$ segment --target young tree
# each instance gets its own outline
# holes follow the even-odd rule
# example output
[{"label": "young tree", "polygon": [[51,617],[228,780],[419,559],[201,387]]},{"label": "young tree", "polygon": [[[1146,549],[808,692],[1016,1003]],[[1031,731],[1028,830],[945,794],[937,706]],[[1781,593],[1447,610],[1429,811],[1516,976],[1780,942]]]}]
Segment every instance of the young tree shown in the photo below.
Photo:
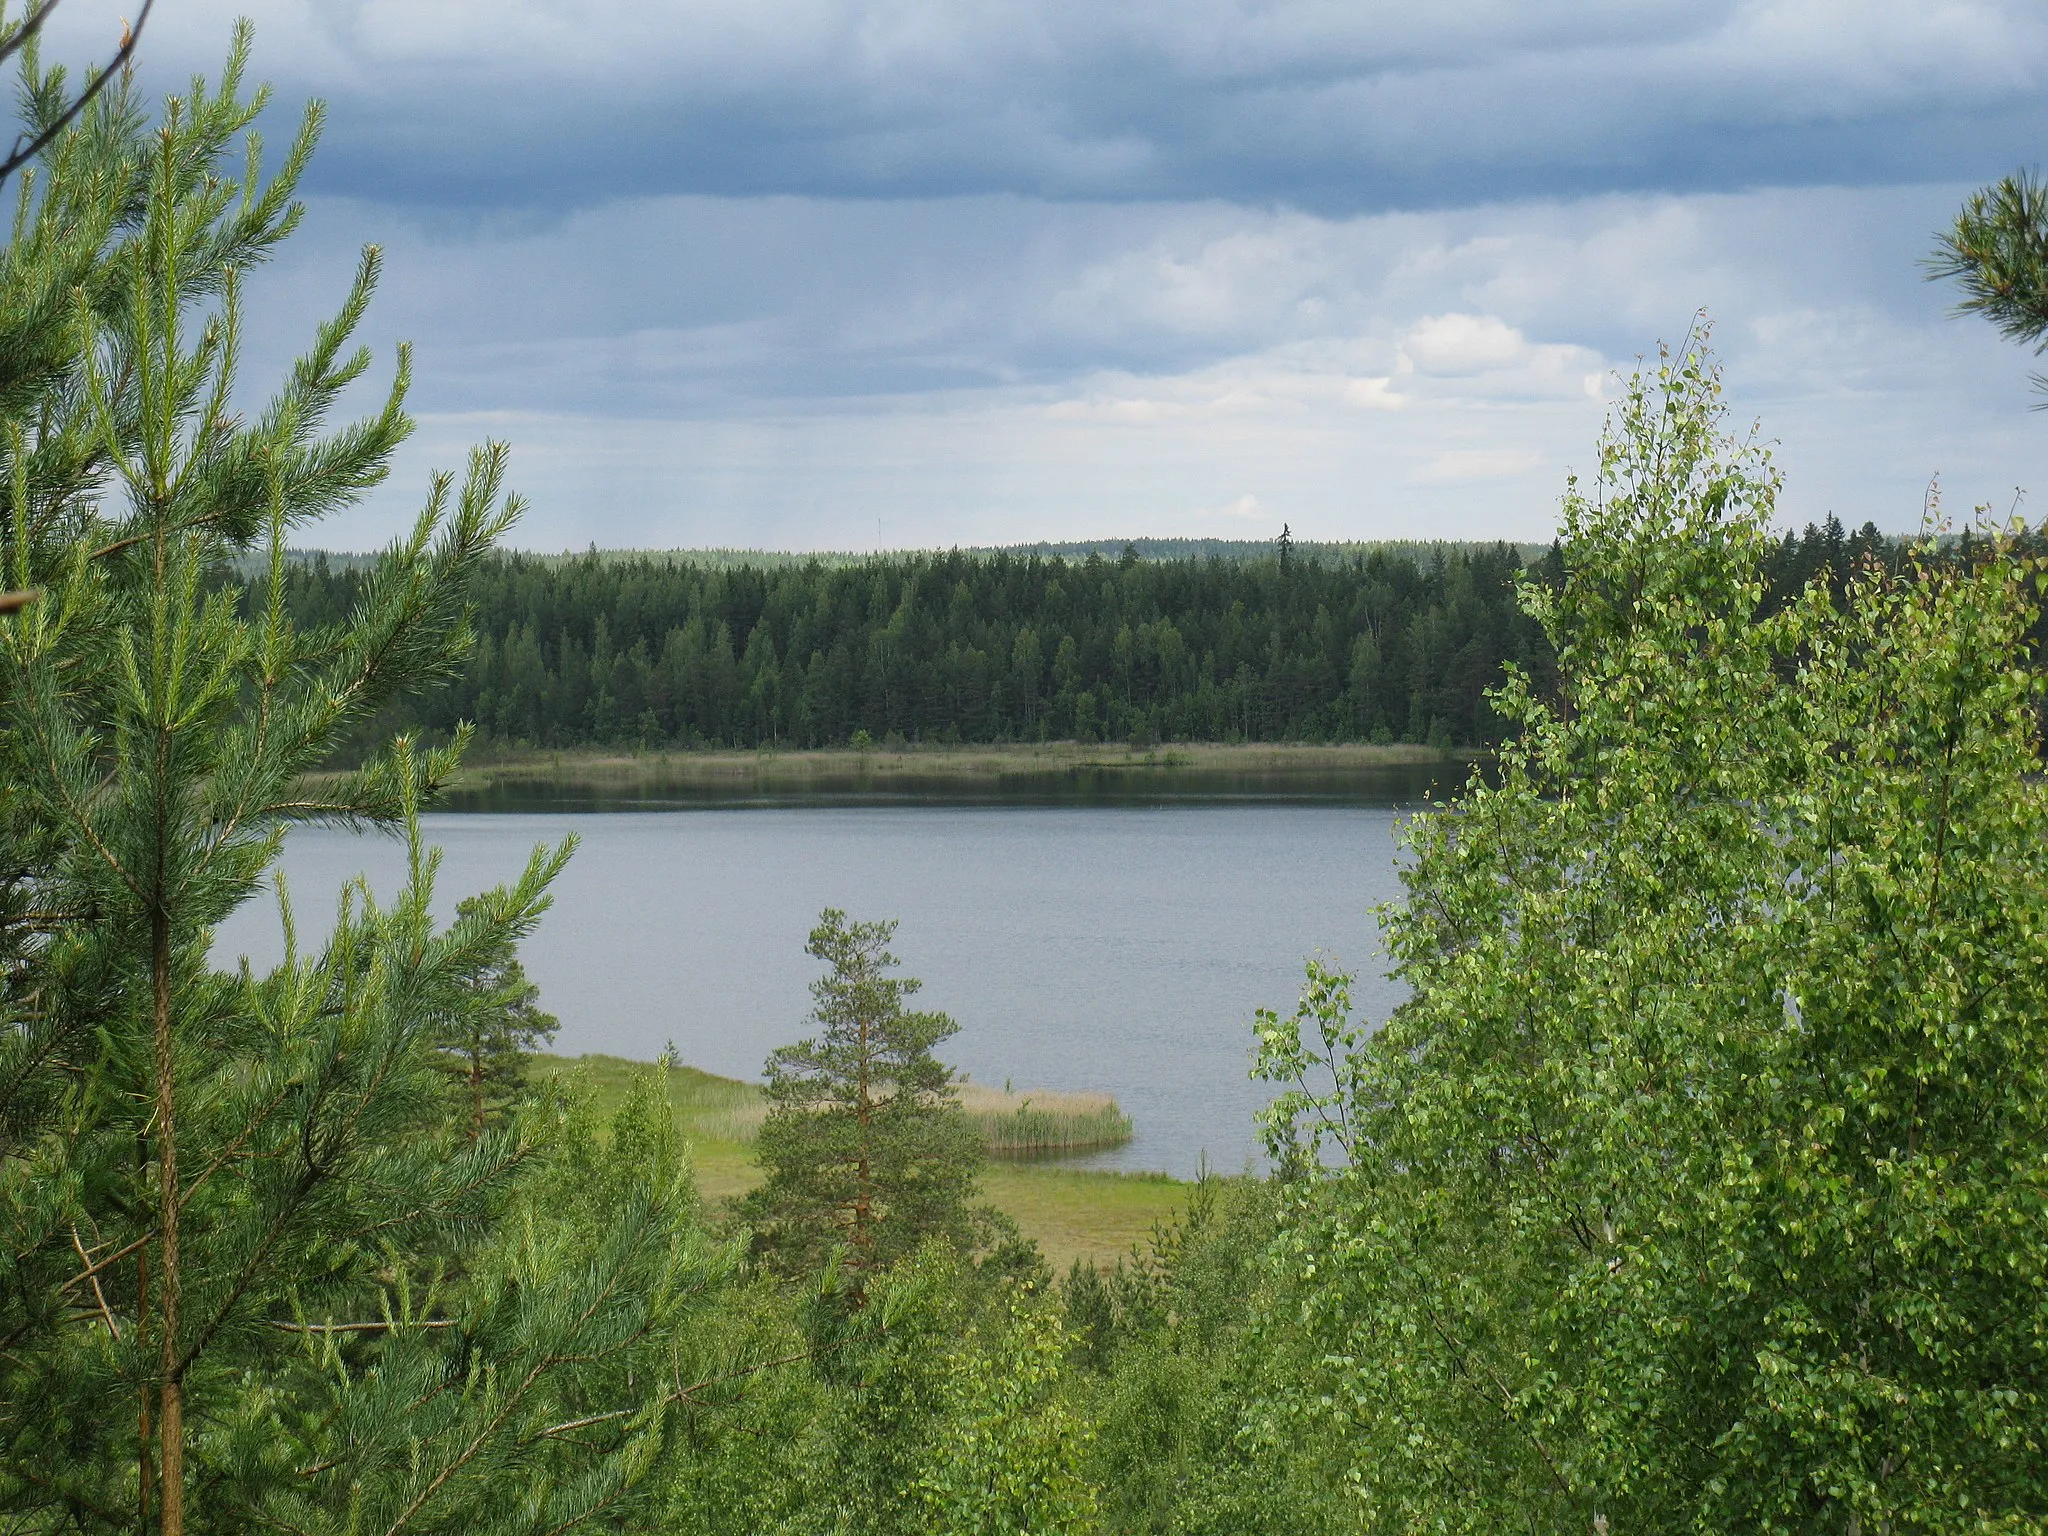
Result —
[{"label": "young tree", "polygon": [[[148,126],[123,81],[53,142],[0,263],[0,556],[10,585],[42,596],[0,623],[0,1435],[0,1508],[16,1528],[43,1530],[555,1531],[625,1508],[659,1443],[676,1327],[726,1263],[697,1233],[677,1148],[619,1171],[601,1219],[534,1185],[556,1162],[538,1124],[514,1123],[468,1140],[450,1134],[432,1030],[538,917],[567,848],[537,851],[524,876],[439,933],[429,917],[436,858],[420,846],[415,815],[458,759],[392,742],[353,771],[314,778],[349,731],[396,697],[450,675],[467,651],[466,591],[479,562],[519,509],[501,493],[503,449],[479,451],[463,484],[437,476],[413,532],[390,548],[356,608],[335,624],[301,630],[284,602],[287,541],[380,481],[407,431],[405,357],[379,411],[335,432],[326,419],[370,359],[350,345],[378,273],[370,249],[343,306],[269,402],[245,418],[237,375],[243,275],[299,222],[294,190],[319,126],[310,112],[276,176],[263,180],[253,136],[239,174],[227,161],[266,99],[243,92],[244,28],[216,90],[197,82]],[[300,953],[287,908],[288,959],[267,977],[217,972],[208,958],[215,926],[256,891],[293,821],[401,828],[410,837],[411,878],[389,907],[347,892],[332,940],[313,958]],[[261,555],[269,577],[251,610],[228,579],[232,563]]]},{"label": "young tree", "polygon": [[[1512,676],[1498,698],[1522,734],[1452,807],[1418,818],[1390,945],[1413,997],[1369,1040],[1351,1022],[1345,979],[1316,969],[1294,1019],[1262,1018],[1262,1069],[1291,1084],[1270,1125],[1294,1206],[1275,1259],[1286,1289],[1264,1326],[1305,1367],[1264,1413],[1339,1426],[1367,1530],[2032,1530],[2048,1514],[2048,1176],[2048,789],[2040,775],[2041,683],[2027,645],[2048,572],[2003,537],[1981,543],[1974,564],[1925,558],[1899,576],[1868,565],[1834,604],[1821,576],[1797,602],[1765,612],[1761,576],[1778,478],[1761,448],[1722,435],[1717,375],[1695,346],[1629,387],[1601,453],[1597,493],[1567,492],[1560,587],[1523,594],[1558,649],[1559,694],[1547,701]],[[1335,1085],[1309,1091],[1319,1062]]]},{"label": "young tree", "polygon": [[767,1176],[743,1207],[765,1251],[784,1269],[815,1269],[837,1250],[856,1279],[888,1266],[934,1235],[964,1246],[970,1239],[970,1208],[981,1159],[979,1144],[958,1103],[951,1070],[931,1053],[959,1027],[946,1014],[907,1011],[903,1003],[921,987],[917,980],[888,974],[899,964],[887,949],[895,922],[850,922],[843,911],[827,909],[809,938],[806,952],[831,968],[812,985],[819,1036],[773,1052],[766,1064],[768,1111],[756,1153]]},{"label": "young tree", "polygon": [[1067,1340],[1054,1315],[1042,1304],[1013,1297],[1007,1317],[984,1317],[973,1339],[956,1341],[946,1355],[938,1437],[927,1443],[925,1468],[914,1486],[923,1508],[921,1530],[963,1536],[1015,1531],[1054,1536],[1082,1536],[1097,1530],[1098,1499],[1083,1472],[1090,1436],[1085,1418],[1065,1385]]},{"label": "young tree", "polygon": [[[509,935],[462,984],[437,1033],[442,1069],[453,1081],[472,1138],[482,1134],[487,1124],[524,1099],[529,1088],[528,1057],[551,1041],[559,1025],[556,1018],[539,1007],[539,989],[526,976]],[[469,897],[458,905],[458,920],[483,916],[486,905],[482,897]]]}]

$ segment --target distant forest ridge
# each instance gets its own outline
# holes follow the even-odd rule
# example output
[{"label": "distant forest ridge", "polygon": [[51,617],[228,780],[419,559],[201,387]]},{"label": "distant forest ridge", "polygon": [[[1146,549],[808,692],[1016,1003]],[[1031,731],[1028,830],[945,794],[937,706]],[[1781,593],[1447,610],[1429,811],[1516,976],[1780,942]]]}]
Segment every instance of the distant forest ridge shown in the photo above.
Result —
[{"label": "distant forest ridge", "polygon": [[[1277,557],[1278,538],[1260,540],[1173,538],[1120,539],[877,551],[785,551],[740,548],[604,549],[593,546],[579,552],[502,551],[500,558],[516,558],[544,565],[593,560],[603,564],[697,565],[718,570],[742,566],[771,569],[814,564],[830,567],[859,565],[871,561],[947,553],[981,556],[1001,555],[1084,560],[1091,554],[1104,559],[1120,559],[1127,549],[1144,561],[1247,560]],[[1378,552],[1423,562],[1439,549],[1450,552],[1499,547],[1495,542],[1432,540],[1328,541],[1296,540],[1291,543],[1290,556],[1303,561],[1330,562]],[[368,568],[381,556],[375,553],[293,550],[287,556],[293,563],[324,563],[336,570]],[[1536,557],[1547,545],[1510,543],[1525,560]],[[244,575],[260,575],[260,556],[244,561]]]},{"label": "distant forest ridge", "polygon": [[[808,556],[775,564],[686,553],[543,557],[509,552],[483,566],[472,589],[477,644],[461,675],[372,722],[366,734],[410,727],[441,738],[466,720],[497,747],[815,747],[854,744],[1079,741],[1405,741],[1447,749],[1492,747],[1506,728],[1485,697],[1512,664],[1546,688],[1555,664],[1544,636],[1515,601],[1518,579],[1560,580],[1557,552],[1507,544],[1366,545],[1314,558],[1300,547],[1234,556],[1146,556],[1134,547],[1083,545],[1080,557],[1043,550],[877,554],[833,564]],[[1792,592],[1822,568],[1842,577],[1869,554],[1896,560],[1899,545],[1868,526],[1851,536],[1833,519],[1774,548],[1769,575],[1774,593]],[[290,565],[287,601],[302,624],[333,623],[357,605],[373,572],[368,559],[313,555]]]}]

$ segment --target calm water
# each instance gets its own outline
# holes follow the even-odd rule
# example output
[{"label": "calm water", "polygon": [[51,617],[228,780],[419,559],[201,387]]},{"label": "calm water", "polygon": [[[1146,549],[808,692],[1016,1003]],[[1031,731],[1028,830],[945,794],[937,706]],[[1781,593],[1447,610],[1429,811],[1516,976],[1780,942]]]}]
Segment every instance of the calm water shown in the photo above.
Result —
[{"label": "calm water", "polygon": [[[1396,894],[1395,808],[1313,803],[1119,806],[888,806],[438,813],[425,819],[428,838],[446,849],[437,905],[515,877],[535,843],[577,832],[582,847],[556,885],[554,905],[522,956],[562,1028],[555,1049],[651,1059],[672,1039],[685,1061],[724,1074],[756,1078],[768,1051],[803,1034],[814,966],[802,946],[821,907],[901,920],[893,950],[925,986],[920,1005],[949,1011],[962,1025],[945,1054],[981,1082],[1113,1092],[1136,1122],[1135,1141],[1097,1164],[1191,1174],[1202,1158],[1229,1171],[1257,1156],[1253,1116],[1269,1091],[1246,1077],[1255,1007],[1292,1008],[1305,958],[1320,950],[1361,972],[1358,1000],[1377,1019],[1397,998],[1384,978],[1372,906]],[[360,871],[386,896],[402,878],[402,846],[387,837],[301,827],[284,855],[302,934],[316,932],[342,882]],[[276,911],[259,902],[221,931],[218,953],[269,962],[282,950]]]}]

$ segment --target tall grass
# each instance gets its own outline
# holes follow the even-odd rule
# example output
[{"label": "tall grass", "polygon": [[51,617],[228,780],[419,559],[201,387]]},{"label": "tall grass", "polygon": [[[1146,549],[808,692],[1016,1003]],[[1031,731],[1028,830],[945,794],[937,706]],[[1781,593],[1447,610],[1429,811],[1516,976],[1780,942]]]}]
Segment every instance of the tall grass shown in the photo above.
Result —
[{"label": "tall grass", "polygon": [[[990,1156],[1007,1159],[1053,1158],[1118,1147],[1132,1139],[1132,1123],[1111,1095],[1091,1092],[1014,1091],[961,1079],[959,1102]],[[768,1110],[760,1086],[677,1065],[668,1074],[668,1099],[685,1134],[697,1140],[752,1145]],[[622,1100],[634,1076],[649,1070],[648,1065],[602,1055],[567,1058],[541,1055],[535,1059],[536,1075],[544,1080],[579,1075],[588,1082],[602,1108]]]},{"label": "tall grass", "polygon": [[962,1080],[959,1091],[962,1107],[991,1157],[1024,1159],[1062,1156],[1114,1148],[1130,1141],[1133,1124],[1111,1095],[1095,1092],[1028,1091],[1020,1093]]},{"label": "tall grass", "polygon": [[[694,1140],[752,1144],[766,1109],[759,1085],[715,1075],[690,1066],[672,1065],[667,1074],[667,1098],[683,1133]],[[592,1094],[600,1113],[609,1113],[622,1103],[636,1080],[656,1070],[652,1064],[599,1054],[565,1057],[541,1053],[533,1057],[533,1075],[541,1084],[581,1081]]]}]

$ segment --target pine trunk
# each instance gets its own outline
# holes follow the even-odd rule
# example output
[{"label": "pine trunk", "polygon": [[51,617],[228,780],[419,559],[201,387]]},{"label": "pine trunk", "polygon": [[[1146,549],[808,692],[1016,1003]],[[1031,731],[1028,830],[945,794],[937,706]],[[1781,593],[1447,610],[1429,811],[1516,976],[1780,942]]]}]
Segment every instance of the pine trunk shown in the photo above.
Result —
[{"label": "pine trunk", "polygon": [[[141,1394],[138,1429],[138,1531],[146,1536],[150,1527],[154,1480],[154,1433],[151,1389],[145,1384]],[[138,1343],[146,1340],[149,1323],[149,1248],[145,1245],[138,1254],[137,1305],[137,1325]],[[138,1137],[138,1158],[146,1172],[148,1155],[147,1138]]]},{"label": "pine trunk", "polygon": [[866,1268],[872,1211],[870,1142],[869,1021],[863,1013],[858,1023],[859,1061],[856,1109],[858,1132],[855,1197],[852,1236],[861,1268]]},{"label": "pine trunk", "polygon": [[179,1188],[176,1151],[176,1124],[173,1070],[169,919],[160,904],[152,917],[153,1034],[156,1087],[156,1133],[159,1179],[161,1268],[160,1291],[161,1374],[157,1436],[159,1445],[161,1536],[183,1536],[182,1413],[178,1335],[179,1323]]}]

